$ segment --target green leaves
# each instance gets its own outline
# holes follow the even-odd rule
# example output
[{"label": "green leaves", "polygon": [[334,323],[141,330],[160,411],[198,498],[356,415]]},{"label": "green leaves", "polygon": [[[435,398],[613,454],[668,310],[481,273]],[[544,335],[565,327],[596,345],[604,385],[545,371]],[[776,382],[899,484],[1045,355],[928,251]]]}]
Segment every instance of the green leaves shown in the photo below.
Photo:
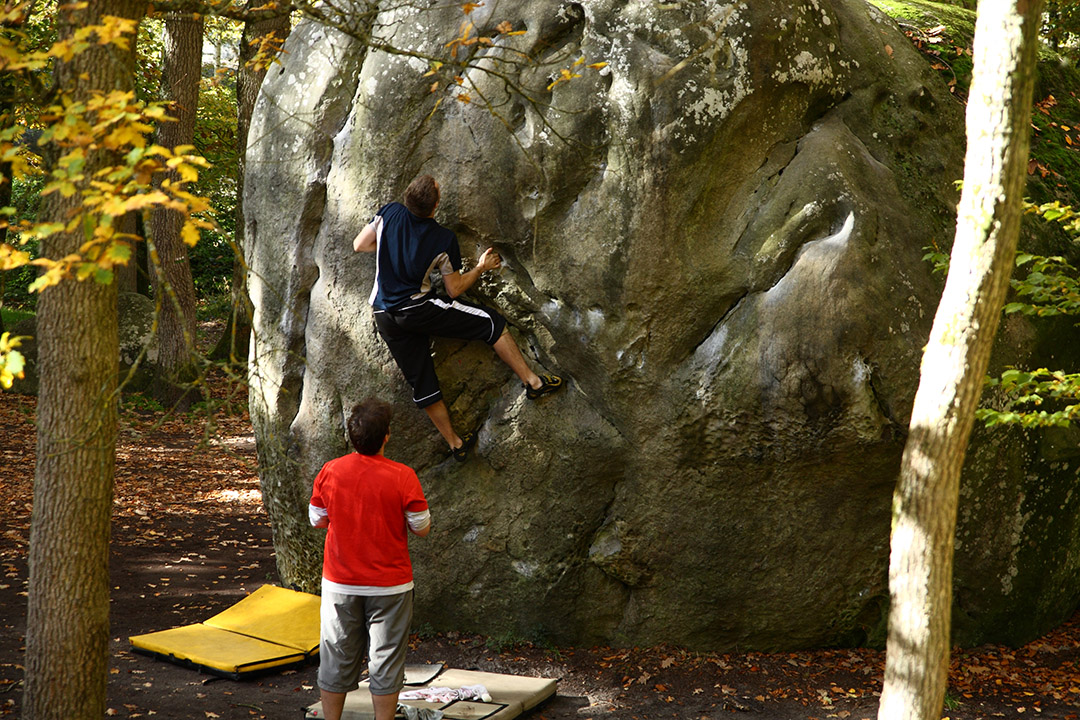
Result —
[{"label": "green leaves", "polygon": [[949,265],[950,255],[942,251],[935,245],[930,245],[923,248],[925,252],[921,259],[926,262],[930,262],[933,266],[933,273],[936,274],[946,275],[948,271]]},{"label": "green leaves", "polygon": [[[998,408],[985,407],[976,411],[976,417],[988,427],[1017,424],[1023,427],[1055,427],[1067,426],[1080,415],[1080,374],[1042,368],[1034,370],[1011,368],[1004,371],[999,378],[987,378],[987,387],[997,391],[991,394]],[[1062,256],[1042,256],[1027,252],[1018,252],[1015,259],[1015,268],[1025,270],[1026,274],[1016,273],[1010,282],[1015,297],[1002,308],[1005,314],[1019,314],[1035,318],[1080,314],[1080,272]],[[1070,207],[1054,202],[1041,205],[1025,202],[1025,212],[1061,224],[1074,239],[1080,237],[1080,216]],[[940,253],[928,252],[923,259],[934,261],[936,271],[941,261]]]},{"label": "green leaves", "polygon": [[1004,371],[999,378],[988,378],[986,382],[988,388],[997,388],[1007,397],[1003,409],[981,408],[976,412],[976,418],[984,422],[987,427],[1010,424],[1017,424],[1023,427],[1066,427],[1080,415],[1080,373],[1066,373],[1059,370],[1051,371],[1045,368],[1029,371],[1013,368]]},{"label": "green leaves", "polygon": [[1010,283],[1019,300],[1007,304],[1004,309],[1007,314],[1019,312],[1026,315],[1046,317],[1064,314],[1080,314],[1080,284],[1078,284],[1078,271],[1062,257],[1056,256],[1045,257],[1024,253],[1017,255],[1016,266],[1031,266],[1026,276],[1013,278]]}]

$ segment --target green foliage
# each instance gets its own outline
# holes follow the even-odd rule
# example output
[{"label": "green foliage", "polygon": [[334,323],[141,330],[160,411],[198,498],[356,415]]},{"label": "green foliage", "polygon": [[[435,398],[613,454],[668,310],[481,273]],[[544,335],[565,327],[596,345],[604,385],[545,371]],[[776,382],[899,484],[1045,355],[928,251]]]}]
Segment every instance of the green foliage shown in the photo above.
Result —
[{"label": "green foliage", "polygon": [[946,275],[948,271],[950,257],[949,254],[943,251],[935,244],[923,247],[925,253],[921,259],[932,264],[934,274]]},{"label": "green foliage", "polygon": [[[31,311],[36,307],[37,295],[29,290],[37,275],[36,269],[29,264],[18,268],[0,272],[0,294],[4,305]],[[36,218],[42,189],[45,183],[45,177],[40,175],[14,179],[11,203],[16,212],[11,221],[14,224],[31,221]],[[38,257],[39,241],[36,237],[27,237],[26,242],[21,249],[29,253],[32,259]]]},{"label": "green foliage", "polygon": [[225,288],[219,292],[205,296],[199,299],[196,308],[196,315],[198,320],[203,322],[217,320],[223,320],[229,317],[233,309],[233,302],[230,288]]},{"label": "green foliage", "polygon": [[212,164],[200,174],[197,186],[201,195],[208,198],[215,210],[216,228],[203,230],[199,243],[189,253],[193,278],[197,295],[205,302],[230,294],[234,255],[232,246],[235,230],[238,164],[236,111],[237,105],[235,75],[230,71],[220,71],[211,78],[202,80],[194,141],[197,151]]},{"label": "green foliage", "polygon": [[1044,15],[1044,21],[1041,31],[1048,44],[1056,51],[1067,54],[1075,58],[1078,54],[1078,41],[1080,41],[1080,5],[1074,0],[1047,0]]},{"label": "green foliage", "polygon": [[525,635],[509,629],[485,638],[485,647],[493,652],[500,654],[512,651],[519,647],[530,646],[542,649],[554,658],[561,658],[561,652],[551,640],[550,632],[542,625],[536,625]]},{"label": "green foliage", "polygon": [[1014,313],[1043,317],[1048,317],[1063,314],[1080,314],[1080,288],[1077,284],[1077,270],[1062,257],[1049,257],[1037,256],[1026,253],[1018,253],[1016,260],[1017,267],[1031,265],[1027,275],[1012,280],[1011,284],[1019,300],[1005,304],[1004,310],[1007,314]]},{"label": "green foliage", "polygon": [[[55,18],[57,10],[57,0],[47,0],[35,4],[34,11],[24,15],[16,8],[6,8],[3,26],[0,33],[6,45],[20,55],[29,55],[43,52],[52,46],[57,39]],[[26,98],[38,94],[51,83],[51,67],[43,66],[19,72],[4,72],[0,86],[5,116],[9,107],[14,110],[13,116],[4,117],[4,127],[9,122],[15,122],[25,127],[31,125],[36,114],[32,105],[25,102]]]},{"label": "green foliage", "polygon": [[1067,88],[1080,86],[1080,75],[1075,68],[1066,67],[1056,62],[1044,62],[1039,65],[1040,77],[1032,117],[1031,144],[1027,195],[1037,202],[1062,201],[1075,204],[1080,197],[1080,104]]},{"label": "green foliage", "polygon": [[1031,372],[1012,368],[1003,372],[1000,378],[987,378],[987,386],[1001,389],[1009,399],[1005,410],[1000,411],[992,408],[980,408],[976,413],[976,418],[984,422],[987,427],[1009,424],[1017,424],[1023,427],[1068,427],[1080,414],[1080,373],[1067,373],[1040,368]]},{"label": "green foliage", "polygon": [[940,74],[952,92],[964,99],[970,87],[973,64],[972,50],[976,15],[974,9],[968,9],[963,2],[946,3],[921,0],[869,0],[873,4],[895,19],[916,48],[926,56],[932,68]]},{"label": "green foliage", "polygon": [[428,640],[436,637],[437,633],[431,623],[426,621],[417,628],[414,633],[419,640]]},{"label": "green foliage", "polygon": [[234,20],[218,16],[209,15],[204,18],[204,41],[215,48],[215,55],[221,57],[221,62],[217,62],[217,57],[215,57],[215,64],[220,67],[226,64],[226,55],[231,51],[232,57],[227,59],[235,65],[236,50],[239,46],[242,34],[242,25]]},{"label": "green foliage", "polygon": [[[1032,115],[1031,159],[1026,194],[1037,202],[1061,201],[1080,206],[1080,106],[1074,90],[1080,86],[1080,73],[1072,62],[1063,61],[1060,53],[1077,55],[1078,26],[1080,22],[1080,4],[1072,0],[1049,0],[1045,33],[1052,42],[1040,52],[1035,108]],[[976,15],[973,1],[931,2],[924,0],[869,0],[897,21],[900,27],[959,98],[965,99],[970,86],[973,56],[972,51]],[[1065,33],[1055,52],[1051,32]]]},{"label": "green foliage", "polygon": [[[1030,371],[1010,367],[997,378],[987,378],[987,387],[998,389],[997,395],[1004,399],[999,408],[990,407],[979,408],[975,416],[989,427],[1012,424],[1027,427],[1067,427],[1080,413],[1080,374],[1042,368]],[[1016,268],[1026,269],[1026,273],[1015,275],[1010,281],[1016,299],[1006,304],[1003,310],[1007,314],[1018,313],[1033,317],[1048,317],[1080,314],[1080,290],[1077,279],[1078,271],[1062,256],[1043,256],[1018,251],[1016,258]],[[1072,238],[1080,238],[1080,216],[1069,207],[1055,202],[1041,205],[1026,203],[1025,210],[1048,221],[1059,223]]]},{"label": "green foliage", "polygon": [[158,99],[162,76],[162,58],[164,50],[164,21],[156,18],[145,18],[139,25],[136,52],[136,68],[135,75],[136,97],[143,102],[151,102]]},{"label": "green foliage", "polygon": [[[1046,256],[1020,251],[1016,257],[1016,267],[1025,269],[1026,273],[1016,273],[1010,282],[1017,299],[1005,305],[1005,313],[1017,313],[1038,317],[1048,317],[1080,314],[1080,289],[1077,282],[1078,270],[1061,255]],[[1025,213],[1059,225],[1075,244],[1080,236],[1080,215],[1057,201],[1040,205],[1025,202]]]},{"label": "green foliage", "polygon": [[0,317],[2,317],[4,327],[10,327],[23,320],[34,316],[35,313],[25,310],[4,307],[0,309]]},{"label": "green foliage", "polygon": [[[978,409],[975,416],[989,427],[1005,425],[1019,425],[1023,427],[1067,427],[1080,413],[1080,374],[1042,368],[1032,371],[1009,367],[997,378],[986,378],[986,387],[996,389],[1000,408],[986,407]],[[1042,256],[1018,250],[1015,261],[1016,267],[1027,272],[1015,274],[1009,281],[1016,299],[1004,305],[1003,312],[1041,318],[1065,315],[1080,315],[1080,284],[1077,269],[1062,256]],[[1025,212],[1039,217],[1048,222],[1057,222],[1072,237],[1080,240],[1080,213],[1057,202],[1038,205],[1026,202]],[[948,271],[950,257],[935,246],[928,246],[922,260],[933,263],[935,273]]]},{"label": "green foliage", "polygon": [[526,641],[517,634],[509,630],[506,630],[494,635],[486,637],[485,646],[494,653],[501,654],[513,650],[515,646]]},{"label": "green foliage", "polygon": [[156,413],[160,413],[164,411],[163,406],[155,399],[151,397],[136,393],[122,395],[121,403],[121,410],[125,412]]},{"label": "green foliage", "polygon": [[[1031,150],[1026,194],[1040,204],[1028,204],[1027,213],[1058,225],[1056,233],[1044,227],[1040,235],[1044,240],[1038,251],[1027,247],[1016,256],[1017,270],[1011,282],[1013,294],[1003,311],[1041,318],[1080,313],[1080,298],[1074,256],[1080,236],[1080,218],[1068,205],[1080,205],[1080,105],[1074,88],[1080,87],[1080,73],[1071,62],[1063,62],[1060,53],[1075,55],[1080,34],[1080,4],[1072,0],[1049,0],[1043,30],[1049,44],[1041,50],[1035,105],[1032,112]],[[870,0],[892,17],[958,97],[964,98],[970,85],[975,18],[974,1],[928,2],[924,0]],[[1075,387],[1080,385],[1080,378],[1060,371],[1039,370],[1032,372],[1012,369],[987,382],[994,390],[996,408],[981,408],[978,417],[989,426],[1008,424],[1035,426],[1068,424],[1080,404]],[[949,255],[935,244],[924,248],[924,260],[932,264],[935,274],[948,272]]]}]

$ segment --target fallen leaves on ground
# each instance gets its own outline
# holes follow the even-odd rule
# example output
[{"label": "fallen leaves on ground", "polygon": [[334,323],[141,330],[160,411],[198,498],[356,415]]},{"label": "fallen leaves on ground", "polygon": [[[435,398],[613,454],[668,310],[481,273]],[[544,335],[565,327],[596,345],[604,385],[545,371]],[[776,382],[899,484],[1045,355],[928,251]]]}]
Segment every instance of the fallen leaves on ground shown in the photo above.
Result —
[{"label": "fallen leaves on ground", "polygon": [[[114,520],[114,553],[125,556],[124,547],[153,556],[154,566],[141,568],[140,587],[122,590],[162,604],[162,626],[197,620],[259,586],[273,571],[273,556],[261,504],[250,421],[244,412],[215,417],[210,432],[204,416],[125,411],[119,433]],[[884,652],[867,648],[778,653],[697,653],[665,646],[646,648],[553,648],[521,644],[493,653],[485,637],[454,632],[412,638],[413,658],[418,662],[447,662],[491,671],[559,677],[559,697],[587,699],[587,705],[545,705],[533,713],[551,720],[592,716],[617,718],[714,717],[717,711],[746,713],[777,719],[858,720],[874,718],[883,675]],[[1080,614],[1056,630],[1018,649],[994,646],[953,651],[946,716],[953,720],[1034,717],[1080,720]],[[0,587],[24,587],[34,461],[35,399],[0,393],[0,423],[4,469],[0,477]],[[116,648],[110,682],[128,682],[138,703],[114,703],[113,713],[129,717],[154,714],[162,708],[154,693],[177,692],[157,686],[138,666],[162,669],[146,659]],[[7,673],[0,666],[0,694],[19,688],[21,669],[9,663]],[[236,710],[241,704],[228,689],[219,695]],[[294,691],[312,693],[310,680],[302,680]],[[0,705],[0,716],[15,711],[13,702]],[[213,701],[201,692],[191,702]],[[234,560],[227,566],[216,560],[227,555]],[[249,527],[257,515],[263,528]],[[257,690],[270,693],[272,682]],[[212,718],[217,709],[201,711]]]},{"label": "fallen leaves on ground", "polygon": [[[141,411],[122,406],[118,434],[113,517],[118,530],[134,530],[119,536],[120,542],[158,544],[163,534],[156,526],[163,515],[197,512],[234,505],[246,511],[261,511],[261,497],[254,455],[254,440],[248,414],[201,411],[178,415],[157,411]],[[0,423],[4,472],[0,476],[0,523],[5,538],[15,545],[0,550],[0,560],[6,555],[26,553],[29,535],[36,438],[36,398],[3,392],[0,396]],[[217,394],[235,394],[235,390],[220,390]]]}]

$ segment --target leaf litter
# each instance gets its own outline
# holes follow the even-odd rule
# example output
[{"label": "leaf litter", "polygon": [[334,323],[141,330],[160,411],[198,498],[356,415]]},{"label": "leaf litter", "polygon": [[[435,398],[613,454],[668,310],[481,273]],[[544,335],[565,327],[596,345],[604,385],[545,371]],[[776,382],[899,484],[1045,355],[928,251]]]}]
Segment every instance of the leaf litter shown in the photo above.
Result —
[{"label": "leaf litter", "polygon": [[[233,405],[230,413],[213,418],[213,432],[208,434],[205,416],[168,416],[159,412],[123,412],[119,433],[111,556],[112,600],[108,715],[124,717],[187,718],[193,717],[256,718],[301,716],[299,709],[318,700],[315,667],[244,682],[222,680],[132,653],[127,636],[200,621],[277,577],[269,521],[261,505],[250,419]],[[717,718],[733,714],[774,720],[875,719],[885,653],[871,649],[841,649],[778,653],[696,653],[677,648],[556,647],[545,642],[497,642],[477,634],[429,631],[417,617],[420,632],[412,636],[410,662],[444,662],[455,667],[559,678],[558,694],[523,717],[529,719],[612,718]],[[944,718],[955,720],[1028,717],[1080,720],[1080,617],[1079,613],[1056,630],[1022,647],[987,646],[953,650]],[[18,717],[25,647],[26,568],[35,449],[35,399],[3,392],[0,397],[1,466],[0,479],[0,631],[18,641],[0,643],[0,717]]]}]

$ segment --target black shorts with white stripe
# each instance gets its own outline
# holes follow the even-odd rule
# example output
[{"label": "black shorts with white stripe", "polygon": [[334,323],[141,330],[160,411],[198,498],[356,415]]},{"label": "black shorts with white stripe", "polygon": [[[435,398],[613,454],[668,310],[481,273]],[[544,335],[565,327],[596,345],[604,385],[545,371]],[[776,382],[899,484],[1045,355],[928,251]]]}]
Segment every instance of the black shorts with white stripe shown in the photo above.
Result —
[{"label": "black shorts with white stripe", "polygon": [[413,400],[421,409],[442,399],[430,348],[430,336],[467,340],[480,340],[492,345],[499,339],[505,327],[505,320],[497,311],[482,305],[466,302],[459,299],[451,300],[432,294],[402,308],[388,311],[376,310],[374,314],[377,329],[413,390]]}]

